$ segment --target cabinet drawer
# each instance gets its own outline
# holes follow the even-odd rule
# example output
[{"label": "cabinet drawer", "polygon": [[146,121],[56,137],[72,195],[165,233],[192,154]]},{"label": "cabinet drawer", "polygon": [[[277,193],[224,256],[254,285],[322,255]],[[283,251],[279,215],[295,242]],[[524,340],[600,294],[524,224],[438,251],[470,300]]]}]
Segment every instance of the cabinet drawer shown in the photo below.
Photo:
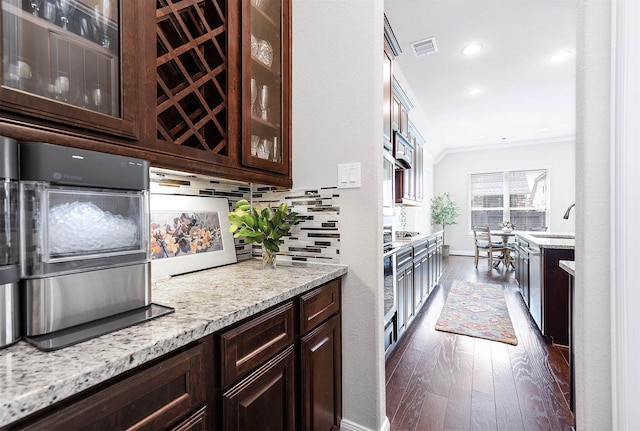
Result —
[{"label": "cabinet drawer", "polygon": [[76,429],[108,429],[153,430],[167,429],[169,425],[180,421],[199,405],[204,404],[205,395],[204,356],[204,345],[200,344],[192,348],[101,390],[78,401],[57,410],[42,419],[27,425],[23,429],[67,430]]},{"label": "cabinet drawer", "polygon": [[301,334],[305,334],[310,330],[340,311],[341,302],[340,295],[340,280],[336,279],[300,297],[301,307],[301,313],[300,330]]},{"label": "cabinet drawer", "polygon": [[290,302],[251,320],[238,327],[226,332],[221,335],[222,371],[222,386],[225,387],[259,366],[294,341],[294,314],[293,303]]},{"label": "cabinet drawer", "polygon": [[206,407],[203,407],[179,424],[171,429],[171,431],[205,431],[209,429],[206,422]]}]

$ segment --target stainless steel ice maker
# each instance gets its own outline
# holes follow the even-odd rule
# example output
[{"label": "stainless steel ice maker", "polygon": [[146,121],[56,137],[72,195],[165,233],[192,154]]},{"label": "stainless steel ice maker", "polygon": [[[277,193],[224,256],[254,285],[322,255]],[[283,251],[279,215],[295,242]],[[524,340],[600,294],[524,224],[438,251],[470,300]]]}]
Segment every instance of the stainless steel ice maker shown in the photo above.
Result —
[{"label": "stainless steel ice maker", "polygon": [[23,312],[24,334],[28,341],[62,333],[65,341],[58,343],[45,340],[44,345],[60,347],[73,337],[68,334],[76,328],[81,328],[81,337],[86,337],[92,322],[98,322],[95,327],[104,327],[104,320],[135,310],[140,310],[151,305],[151,289],[149,243],[149,163],[144,160],[42,143],[27,142],[20,145],[21,288],[24,299]]}]

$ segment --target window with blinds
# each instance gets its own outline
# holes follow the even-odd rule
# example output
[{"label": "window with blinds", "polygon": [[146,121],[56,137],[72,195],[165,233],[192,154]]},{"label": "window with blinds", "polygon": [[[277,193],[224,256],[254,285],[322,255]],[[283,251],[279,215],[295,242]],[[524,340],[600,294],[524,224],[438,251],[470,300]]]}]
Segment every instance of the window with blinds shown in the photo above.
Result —
[{"label": "window with blinds", "polygon": [[488,226],[492,229],[499,229],[502,221],[510,221],[517,230],[538,231],[547,231],[548,202],[547,181],[547,170],[543,169],[533,170],[481,173],[470,175],[470,198],[471,226]]}]

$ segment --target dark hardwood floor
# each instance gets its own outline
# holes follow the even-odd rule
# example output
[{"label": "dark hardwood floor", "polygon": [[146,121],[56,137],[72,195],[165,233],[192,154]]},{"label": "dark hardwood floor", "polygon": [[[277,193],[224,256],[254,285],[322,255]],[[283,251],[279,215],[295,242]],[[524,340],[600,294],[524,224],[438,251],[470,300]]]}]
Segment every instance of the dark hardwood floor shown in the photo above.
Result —
[{"label": "dark hardwood floor", "polygon": [[[438,286],[429,297],[410,328],[386,362],[386,410],[393,431],[436,430],[571,430],[575,422],[567,401],[569,384],[568,377],[567,349],[548,345],[543,341],[520,296],[513,272],[502,269],[488,271],[486,261],[481,261],[477,270],[472,257],[452,256],[444,259],[443,275]],[[497,283],[502,285],[518,341],[517,346],[438,331],[434,328],[453,280],[464,280]]]}]

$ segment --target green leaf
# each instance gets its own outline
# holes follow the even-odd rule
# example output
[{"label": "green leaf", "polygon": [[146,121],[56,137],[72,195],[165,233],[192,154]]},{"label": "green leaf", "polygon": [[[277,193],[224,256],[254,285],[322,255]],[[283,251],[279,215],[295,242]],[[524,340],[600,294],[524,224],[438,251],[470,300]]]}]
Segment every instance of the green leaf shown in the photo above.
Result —
[{"label": "green leaf", "polygon": [[251,214],[247,213],[245,213],[241,218],[242,222],[253,229],[256,225],[256,221],[252,216]]},{"label": "green leaf", "polygon": [[279,242],[271,239],[266,238],[263,243],[266,248],[275,252],[278,252],[279,250]]},{"label": "green leaf", "polygon": [[229,232],[232,233],[236,232],[238,229],[238,225],[232,224],[229,227]]}]

